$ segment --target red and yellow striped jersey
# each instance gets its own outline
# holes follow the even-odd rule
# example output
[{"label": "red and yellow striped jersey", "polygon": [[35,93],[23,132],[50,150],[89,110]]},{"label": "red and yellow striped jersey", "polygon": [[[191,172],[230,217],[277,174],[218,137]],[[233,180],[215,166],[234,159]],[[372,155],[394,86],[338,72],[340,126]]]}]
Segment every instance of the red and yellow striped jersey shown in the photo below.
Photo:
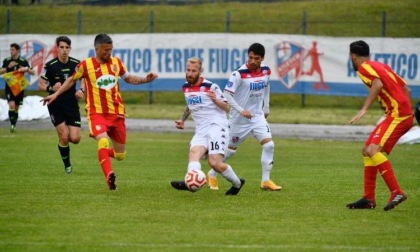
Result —
[{"label": "red and yellow striped jersey", "polygon": [[95,57],[90,57],[79,63],[73,76],[73,79],[76,80],[81,78],[85,79],[86,88],[85,97],[87,114],[113,114],[125,116],[125,107],[121,95],[118,80],[120,76],[123,76],[128,73],[126,68],[120,59],[112,56],[106,63],[100,64]]},{"label": "red and yellow striped jersey", "polygon": [[357,71],[358,75],[366,86],[370,89],[372,85],[373,80],[376,78],[380,79],[383,84],[383,86],[377,98],[386,114],[393,117],[402,117],[414,114],[413,113],[410,101],[405,92],[403,87],[406,85],[405,81],[398,75],[387,65],[379,62],[373,61],[367,61],[360,65]]}]

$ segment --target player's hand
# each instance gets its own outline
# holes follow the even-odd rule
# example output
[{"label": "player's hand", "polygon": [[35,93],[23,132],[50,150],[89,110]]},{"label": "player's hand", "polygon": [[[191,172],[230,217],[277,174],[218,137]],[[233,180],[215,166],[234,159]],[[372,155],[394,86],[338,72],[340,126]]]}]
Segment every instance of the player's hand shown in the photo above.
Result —
[{"label": "player's hand", "polygon": [[252,113],[251,115],[250,111],[246,110],[243,110],[241,113],[242,116],[248,119],[251,119],[252,117]]},{"label": "player's hand", "polygon": [[19,67],[18,72],[24,72],[28,71],[29,68],[27,67]]},{"label": "player's hand", "polygon": [[57,97],[55,94],[55,93],[53,94],[48,96],[43,98],[43,99],[40,100],[41,103],[42,101],[44,106],[45,105],[47,104],[48,105],[52,103]]},{"label": "player's hand", "polygon": [[360,120],[367,111],[365,110],[361,110],[350,120],[350,124],[353,124]]},{"label": "player's hand", "polygon": [[216,93],[214,91],[210,90],[206,92],[206,94],[210,99],[211,100],[214,102],[217,98],[216,97]]},{"label": "player's hand", "polygon": [[62,85],[60,82],[56,82],[52,88],[52,89],[55,93]]},{"label": "player's hand", "polygon": [[156,73],[150,73],[144,78],[146,78],[146,82],[150,82],[156,79],[158,76]]},{"label": "player's hand", "polygon": [[180,120],[176,120],[175,123],[177,125],[175,125],[177,129],[184,129],[184,121]]},{"label": "player's hand", "polygon": [[84,92],[82,90],[78,89],[75,94],[76,98],[81,99],[85,98],[84,97]]}]

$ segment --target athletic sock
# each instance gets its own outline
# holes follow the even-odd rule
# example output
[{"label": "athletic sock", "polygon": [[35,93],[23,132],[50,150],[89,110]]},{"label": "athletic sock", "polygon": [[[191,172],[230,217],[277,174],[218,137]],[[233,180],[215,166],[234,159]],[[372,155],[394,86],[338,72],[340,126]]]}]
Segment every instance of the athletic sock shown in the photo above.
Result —
[{"label": "athletic sock", "polygon": [[189,163],[187,168],[187,172],[191,171],[192,170],[201,170],[201,163],[196,161],[192,161],[190,162]]},{"label": "athletic sock", "polygon": [[102,170],[105,176],[106,177],[112,170],[111,164],[111,160],[108,153],[109,144],[109,140],[106,138],[102,138],[98,140],[98,159]]},{"label": "athletic sock", "polygon": [[364,197],[371,201],[375,200],[375,192],[376,184],[377,172],[377,168],[371,158],[367,157],[363,157],[364,163]]},{"label": "athletic sock", "polygon": [[17,117],[18,113],[14,110],[9,110],[8,112],[10,124],[14,126],[15,126],[17,121]]},{"label": "athletic sock", "polygon": [[233,186],[237,188],[240,188],[241,184],[241,182],[239,178],[237,177],[236,173],[235,173],[230,165],[228,165],[227,169],[223,172],[221,174],[225,179],[232,183]]},{"label": "athletic sock", "polygon": [[261,163],[262,167],[262,180],[263,182],[269,180],[270,178],[270,173],[272,169],[273,165],[274,149],[274,144],[273,140],[262,145]]},{"label": "athletic sock", "polygon": [[211,177],[216,177],[218,173],[213,169],[210,169],[209,174]]},{"label": "athletic sock", "polygon": [[70,149],[69,145],[65,146],[60,146],[62,145],[58,144],[58,149],[60,153],[62,160],[64,164],[65,168],[71,166],[70,161]]},{"label": "athletic sock", "polygon": [[115,152],[113,148],[108,148],[108,155],[110,158],[114,158],[115,156]]},{"label": "athletic sock", "polygon": [[393,171],[391,164],[385,155],[380,152],[379,152],[372,156],[371,158],[376,165],[376,166],[378,170],[385,182],[388,188],[392,194],[402,192],[401,188],[399,186]]}]

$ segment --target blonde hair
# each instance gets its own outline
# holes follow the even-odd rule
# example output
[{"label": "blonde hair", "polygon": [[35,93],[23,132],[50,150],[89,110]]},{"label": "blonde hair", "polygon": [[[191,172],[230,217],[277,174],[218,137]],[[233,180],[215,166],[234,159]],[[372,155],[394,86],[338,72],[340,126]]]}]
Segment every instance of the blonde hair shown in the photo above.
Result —
[{"label": "blonde hair", "polygon": [[192,57],[188,59],[187,62],[188,63],[190,63],[195,64],[195,63],[199,64],[200,68],[201,71],[202,69],[202,63],[201,59],[200,59],[197,57]]}]

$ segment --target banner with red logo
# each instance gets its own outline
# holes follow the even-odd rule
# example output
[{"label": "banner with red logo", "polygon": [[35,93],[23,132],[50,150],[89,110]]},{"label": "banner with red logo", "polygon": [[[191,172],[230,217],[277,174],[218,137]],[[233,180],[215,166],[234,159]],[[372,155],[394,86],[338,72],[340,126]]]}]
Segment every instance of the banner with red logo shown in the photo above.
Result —
[{"label": "banner with red logo", "polygon": [[[251,44],[257,42],[265,46],[265,55],[263,63],[271,68],[272,72],[270,80],[272,93],[283,93],[348,96],[365,96],[368,92],[354,70],[349,57],[349,43],[358,40],[365,40],[370,46],[371,59],[387,64],[404,79],[411,89],[413,98],[420,98],[420,38],[345,37],[306,36],[302,35],[272,34],[249,34],[201,33],[175,34],[167,33],[143,34],[109,34],[113,40],[113,48],[112,55],[120,58],[130,73],[142,76],[149,72],[155,72],[160,76],[153,83],[139,86],[127,85],[121,80],[121,90],[160,91],[179,91],[185,80],[185,66],[187,58],[195,56],[203,59],[203,73],[204,77],[218,84],[223,88],[229,79],[230,73],[246,62],[248,55],[247,50]],[[14,35],[0,35],[0,59],[10,56],[9,47],[11,43],[19,43],[21,47],[21,56],[27,59],[30,65],[36,72],[33,76],[25,74],[30,84],[29,89],[35,89],[44,64],[49,60],[57,56],[57,49],[54,44],[56,36],[52,35]],[[72,41],[70,56],[81,60],[96,55],[92,44],[96,35],[68,35]]]}]

